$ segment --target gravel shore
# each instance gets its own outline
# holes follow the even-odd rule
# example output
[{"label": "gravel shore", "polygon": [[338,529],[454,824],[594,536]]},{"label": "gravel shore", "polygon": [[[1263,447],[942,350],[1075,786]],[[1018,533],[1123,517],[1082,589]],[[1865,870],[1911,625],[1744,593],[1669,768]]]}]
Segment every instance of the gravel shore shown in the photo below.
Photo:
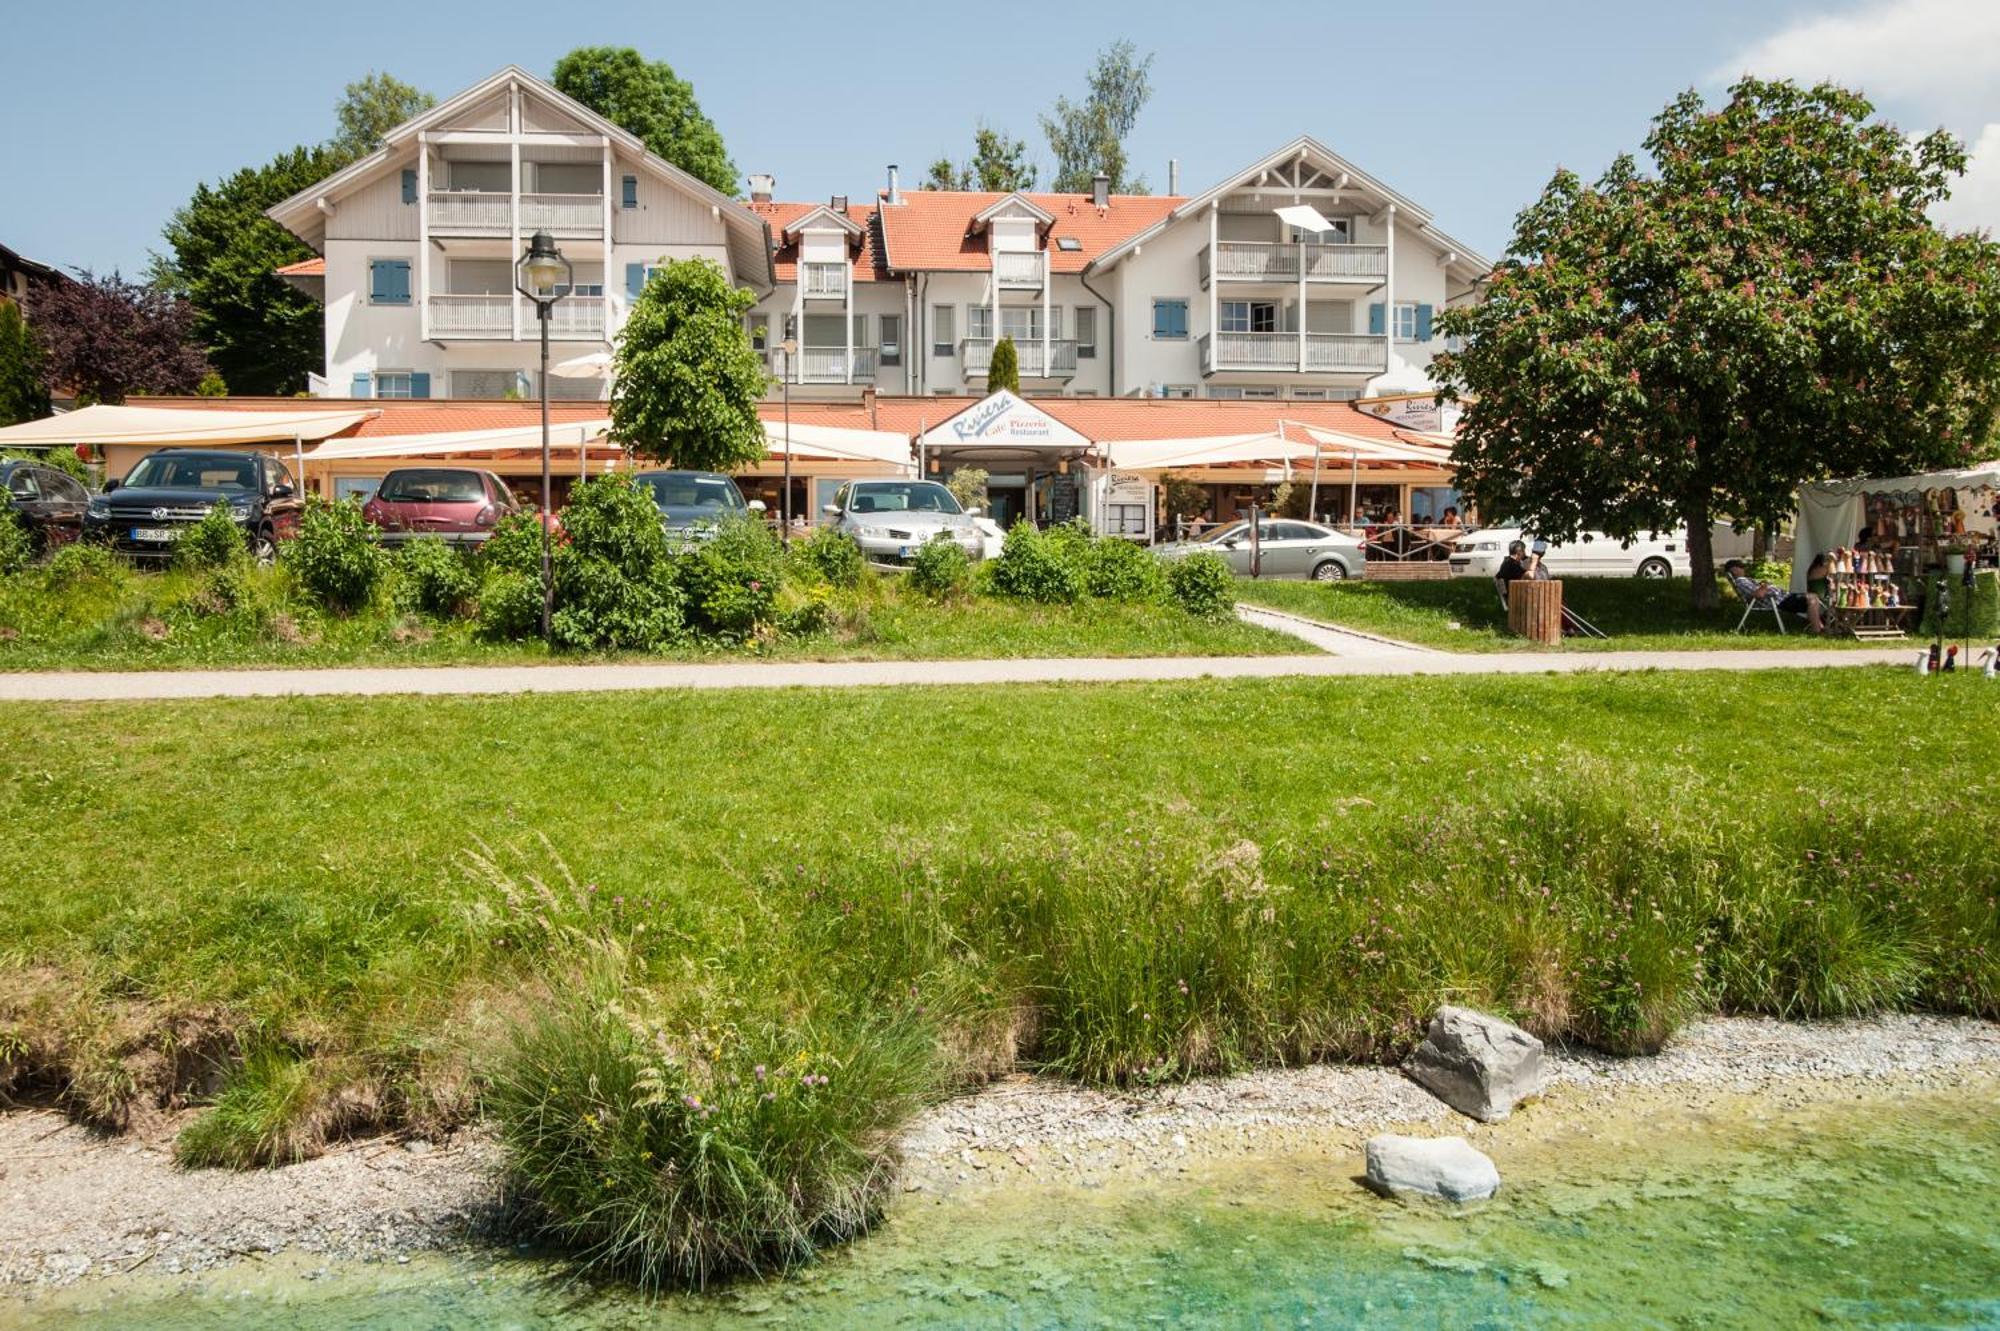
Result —
[{"label": "gravel shore", "polygon": [[[483,1132],[466,1132],[445,1145],[373,1139],[289,1168],[239,1173],[176,1170],[166,1142],[104,1137],[44,1111],[0,1113],[0,1293],[144,1270],[149,1274],[198,1272],[283,1251],[324,1256],[328,1261],[394,1261],[417,1252],[476,1246],[495,1207],[494,1148]],[[1391,1068],[1325,1066],[1254,1073],[1137,1093],[1105,1093],[1027,1077],[1009,1079],[925,1113],[903,1136],[906,1190],[932,1193],[1054,1175],[1085,1183],[1110,1174],[1171,1172],[1199,1160],[1281,1151],[1308,1140],[1322,1146],[1391,1126],[1468,1128],[1472,1125]],[[1894,1015],[1866,1021],[1814,1025],[1746,1019],[1713,1020],[1686,1028],[1657,1058],[1615,1059],[1584,1051],[1551,1051],[1550,1090],[1530,1113],[1561,1113],[1635,1093],[1740,1091],[1872,1083],[1944,1086],[2000,1067],[2000,1023]]]}]

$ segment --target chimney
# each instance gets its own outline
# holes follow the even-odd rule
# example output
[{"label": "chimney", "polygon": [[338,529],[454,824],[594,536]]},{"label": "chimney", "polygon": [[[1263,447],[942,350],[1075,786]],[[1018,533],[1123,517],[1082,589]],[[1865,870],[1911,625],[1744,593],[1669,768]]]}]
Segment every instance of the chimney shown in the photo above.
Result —
[{"label": "chimney", "polygon": [[897,164],[889,164],[887,170],[887,188],[886,203],[890,205],[900,205],[903,201],[900,195]]},{"label": "chimney", "polygon": [[1169,196],[1177,196],[1179,192],[1178,184],[1179,176],[1179,164],[1177,158],[1170,158],[1168,168],[1168,187],[1167,192]]},{"label": "chimney", "polygon": [[845,215],[849,206],[849,196],[845,194],[833,194],[830,199],[830,209]]},{"label": "chimney", "polygon": [[877,401],[877,388],[871,383],[863,386],[861,397],[863,406],[868,415],[871,429],[876,428],[878,423],[876,407]]},{"label": "chimney", "polygon": [[759,173],[748,175],[748,180],[751,202],[756,203],[770,203],[773,198],[775,179],[772,175]]},{"label": "chimney", "polygon": [[1110,178],[1108,174],[1100,172],[1093,176],[1092,187],[1092,196],[1094,204],[1100,208],[1109,206]]}]

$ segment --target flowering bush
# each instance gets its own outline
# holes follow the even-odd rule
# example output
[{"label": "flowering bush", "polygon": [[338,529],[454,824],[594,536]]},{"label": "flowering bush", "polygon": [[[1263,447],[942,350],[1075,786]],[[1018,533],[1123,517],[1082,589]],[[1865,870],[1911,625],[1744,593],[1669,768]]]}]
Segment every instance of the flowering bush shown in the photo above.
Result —
[{"label": "flowering bush", "polygon": [[776,536],[758,518],[746,517],[723,520],[710,538],[686,543],[675,556],[673,576],[686,596],[689,620],[699,629],[727,640],[743,640],[774,621],[777,598],[784,576],[783,550]]}]

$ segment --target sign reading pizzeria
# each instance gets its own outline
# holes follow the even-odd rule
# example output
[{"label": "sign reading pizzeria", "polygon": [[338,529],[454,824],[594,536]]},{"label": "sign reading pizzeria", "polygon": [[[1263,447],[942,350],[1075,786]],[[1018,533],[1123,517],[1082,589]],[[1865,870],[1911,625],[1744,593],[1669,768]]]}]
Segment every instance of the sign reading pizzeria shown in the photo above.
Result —
[{"label": "sign reading pizzeria", "polygon": [[971,450],[983,448],[1026,448],[1081,449],[1089,443],[1083,436],[1036,406],[1004,389],[971,406],[926,432],[921,439],[926,448],[955,448]]}]

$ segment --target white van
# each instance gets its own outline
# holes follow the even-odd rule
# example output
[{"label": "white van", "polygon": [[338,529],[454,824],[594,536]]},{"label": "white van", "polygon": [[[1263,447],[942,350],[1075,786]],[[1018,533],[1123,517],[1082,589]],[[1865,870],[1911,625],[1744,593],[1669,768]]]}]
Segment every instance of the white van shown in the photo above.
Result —
[{"label": "white van", "polygon": [[[1629,546],[1602,532],[1582,532],[1575,541],[1562,545],[1551,545],[1543,558],[1552,577],[1632,576],[1644,578],[1688,577],[1691,573],[1684,531],[1641,536]],[[1522,528],[1482,528],[1454,540],[1448,561],[1454,576],[1491,578],[1497,575],[1510,543],[1519,539],[1532,546],[1535,538]]]}]

